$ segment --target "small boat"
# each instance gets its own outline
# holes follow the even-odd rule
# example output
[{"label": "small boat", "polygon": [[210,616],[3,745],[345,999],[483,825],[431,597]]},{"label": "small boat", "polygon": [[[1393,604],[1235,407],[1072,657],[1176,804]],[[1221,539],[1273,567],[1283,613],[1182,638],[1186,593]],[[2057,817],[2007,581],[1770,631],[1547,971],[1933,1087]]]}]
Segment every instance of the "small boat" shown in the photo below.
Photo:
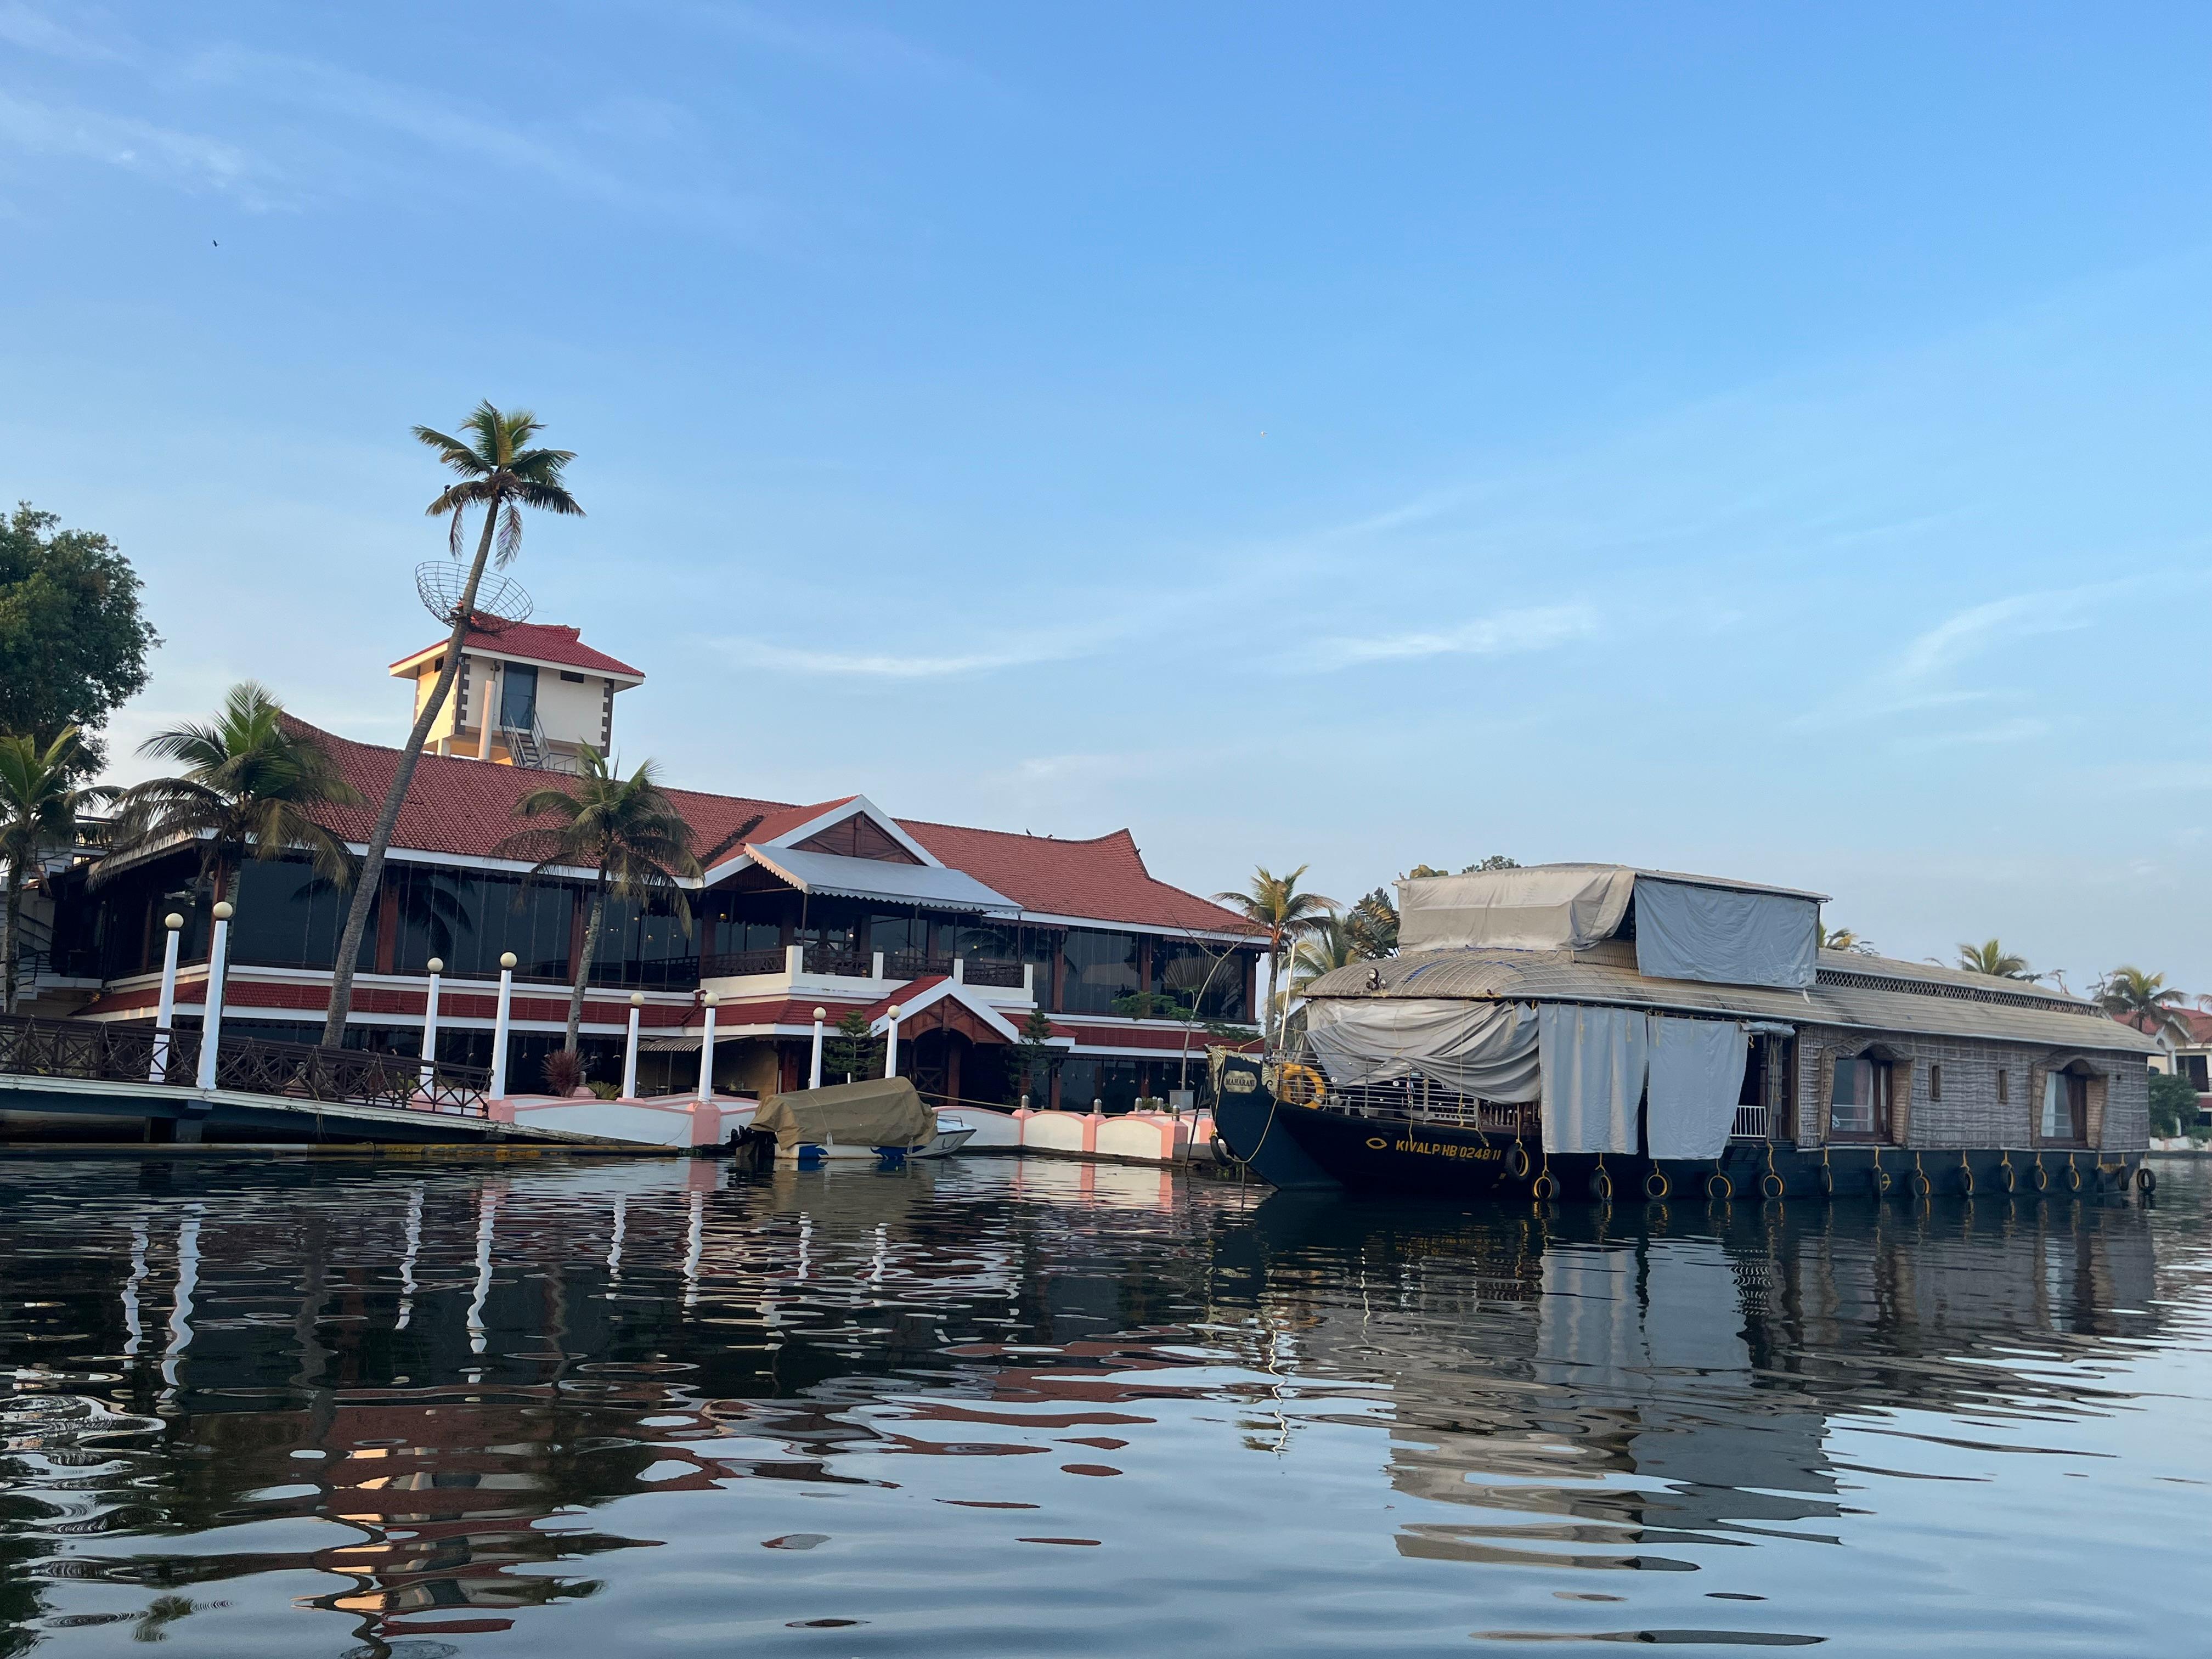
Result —
[{"label": "small boat", "polygon": [[1818,894],[1722,878],[1577,863],[1401,881],[1399,953],[1331,971],[1304,988],[1304,1041],[1278,1054],[1212,1054],[1217,1156],[1274,1186],[1444,1195],[1653,1200],[1694,1197],[2148,1192],[2148,1059],[2158,1043],[2086,1000],[2036,984],[1820,947]]},{"label": "small boat", "polygon": [[757,1143],[772,1139],[775,1162],[808,1166],[830,1161],[902,1162],[909,1158],[945,1155],[974,1133],[964,1122],[954,1133],[924,1104],[910,1079],[889,1078],[768,1096],[753,1115],[749,1138]]},{"label": "small boat", "polygon": [[922,1148],[909,1155],[917,1158],[941,1158],[957,1152],[973,1138],[976,1132],[975,1127],[963,1118],[940,1111],[935,1116],[936,1133]]}]

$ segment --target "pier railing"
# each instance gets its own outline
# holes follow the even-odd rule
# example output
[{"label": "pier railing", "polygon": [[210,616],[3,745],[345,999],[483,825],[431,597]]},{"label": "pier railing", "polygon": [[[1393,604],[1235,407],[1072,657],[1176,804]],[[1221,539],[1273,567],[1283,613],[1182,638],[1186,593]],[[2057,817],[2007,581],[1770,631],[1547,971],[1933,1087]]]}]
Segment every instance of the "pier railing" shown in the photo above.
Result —
[{"label": "pier railing", "polygon": [[[369,1105],[479,1118],[485,1115],[489,1069],[439,1061],[428,1066],[408,1056],[249,1038],[219,1039],[215,1079],[216,1088],[317,1102]],[[188,1088],[197,1083],[202,1035],[197,1029],[161,1032],[151,1027],[91,1020],[0,1016],[0,1073]]]}]

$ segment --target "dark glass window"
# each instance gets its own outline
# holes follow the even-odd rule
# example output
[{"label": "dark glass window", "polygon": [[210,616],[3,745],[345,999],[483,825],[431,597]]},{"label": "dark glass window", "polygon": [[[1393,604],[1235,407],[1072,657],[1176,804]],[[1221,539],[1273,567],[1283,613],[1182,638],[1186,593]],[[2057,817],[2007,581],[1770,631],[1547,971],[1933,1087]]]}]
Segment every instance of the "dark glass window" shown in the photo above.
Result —
[{"label": "dark glass window", "polygon": [[1139,991],[1139,938],[1133,934],[1070,929],[1062,945],[1066,967],[1060,1006],[1067,1012],[1110,1014],[1115,1000]]},{"label": "dark glass window", "polygon": [[[1159,997],[1170,999],[1187,1010],[1195,1000],[1197,1014],[1202,1018],[1231,1021],[1246,1019],[1244,953],[1237,949],[1173,939],[1155,939],[1152,945],[1152,981],[1147,988]],[[1179,1018],[1176,1008],[1162,1006],[1156,1017]]]},{"label": "dark glass window", "polygon": [[400,934],[393,957],[396,971],[418,974],[432,955],[443,958],[447,974],[464,978],[497,978],[501,954],[511,951],[518,957],[518,977],[559,980],[568,977],[571,928],[577,889],[571,884],[527,882],[518,876],[414,866],[407,866],[396,898],[400,917]]},{"label": "dark glass window", "polygon": [[532,665],[507,662],[501,676],[501,714],[500,723],[503,726],[528,731],[535,722],[538,671]]},{"label": "dark glass window", "polygon": [[[350,899],[350,890],[319,875],[306,861],[248,860],[237,873],[232,887],[235,913],[229,933],[229,957],[235,963],[289,968],[327,969],[331,966]],[[374,914],[370,927],[364,935],[357,968],[373,968],[374,961]]]},{"label": "dark glass window", "polygon": [[590,975],[592,984],[618,986],[659,986],[689,983],[696,975],[697,946],[695,936],[665,896],[639,901],[611,895],[606,900]]},{"label": "dark glass window", "polygon": [[1107,1115],[1132,1111],[1139,1091],[1139,1062],[1133,1060],[1102,1060],[1079,1058],[1069,1060],[1061,1070],[1061,1109],[1087,1114],[1097,1102]]}]

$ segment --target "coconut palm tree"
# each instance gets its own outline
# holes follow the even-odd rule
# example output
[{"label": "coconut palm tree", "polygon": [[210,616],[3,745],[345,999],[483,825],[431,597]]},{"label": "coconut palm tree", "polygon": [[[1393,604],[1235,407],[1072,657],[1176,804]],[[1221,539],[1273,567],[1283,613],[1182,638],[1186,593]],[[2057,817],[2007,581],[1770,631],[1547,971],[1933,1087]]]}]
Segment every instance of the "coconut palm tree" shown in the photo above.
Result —
[{"label": "coconut palm tree", "polygon": [[288,720],[282,704],[264,686],[248,680],[232,686],[211,723],[185,723],[158,732],[140,744],[140,754],[184,763],[180,775],[149,780],[118,793],[110,856],[94,870],[97,882],[116,864],[116,855],[173,840],[198,843],[201,877],[212,882],[214,898],[222,899],[246,857],[269,861],[303,850],[321,878],[342,884],[351,879],[354,867],[343,840],[318,820],[328,807],[362,805],[362,798],[340,775],[327,750],[312,733]]},{"label": "coconut palm tree", "polygon": [[1963,970],[1994,977],[2032,981],[2041,976],[2030,972],[2027,958],[2004,950],[1997,939],[1992,938],[1979,945],[1962,943],[1959,945],[1958,966]]},{"label": "coconut palm tree", "polygon": [[17,1003],[22,896],[30,876],[43,853],[71,845],[79,817],[89,807],[111,799],[116,792],[106,786],[76,787],[70,775],[82,763],[79,727],[64,727],[51,743],[41,745],[31,735],[0,734],[0,860],[6,864],[5,915],[0,917],[0,964],[4,964],[0,1010],[13,1014]]},{"label": "coconut palm tree", "polygon": [[1877,954],[1875,945],[1848,928],[1831,929],[1816,921],[1818,941],[1820,948],[1869,956]]},{"label": "coconut palm tree", "polygon": [[2105,975],[2093,992],[2093,1000],[2112,1017],[2148,1034],[2157,1035],[2170,1029],[2189,1034],[2180,1010],[2188,999],[2179,990],[2166,988],[2163,974],[2149,973],[2132,965],[2122,965]]},{"label": "coconut palm tree", "polygon": [[496,850],[501,856],[532,858],[534,876],[556,867],[594,869],[580,951],[574,966],[564,1052],[577,1051],[585,993],[609,894],[631,900],[663,896],[689,930],[691,908],[677,879],[698,875],[702,866],[692,849],[693,832],[656,781],[654,762],[646,759],[627,780],[620,776],[595,749],[586,744],[580,749],[580,775],[565,785],[532,791],[515,807],[518,818],[543,821],[504,837]]},{"label": "coconut palm tree", "polygon": [[1333,915],[1318,918],[1293,948],[1291,969],[1291,989],[1298,993],[1323,975],[1365,958],[1369,953],[1362,948],[1358,933],[1345,917]]},{"label": "coconut palm tree", "polygon": [[392,836],[428,738],[458,674],[465,636],[475,622],[476,597],[489,560],[506,567],[520,550],[523,506],[580,517],[584,512],[562,481],[573,453],[532,446],[543,426],[529,410],[501,411],[486,400],[465,419],[461,438],[419,426],[412,429],[416,439],[437,452],[441,463],[460,477],[428,505],[428,516],[450,518],[449,548],[454,559],[461,556],[465,517],[472,507],[483,509],[483,526],[453,623],[441,670],[410,732],[369,839],[340,941],[323,1038],[325,1046],[339,1042],[349,1009],[355,963],[373,909]]},{"label": "coconut palm tree", "polygon": [[[1245,892],[1226,891],[1216,894],[1213,900],[1238,912],[1267,936],[1271,988],[1279,997],[1285,981],[1283,972],[1285,945],[1309,932],[1320,920],[1343,908],[1336,900],[1298,889],[1297,883],[1310,866],[1303,865],[1285,875],[1279,876],[1259,866]],[[1287,998],[1282,998],[1283,1011],[1278,1017],[1278,1047],[1283,1022],[1287,1020]]]}]

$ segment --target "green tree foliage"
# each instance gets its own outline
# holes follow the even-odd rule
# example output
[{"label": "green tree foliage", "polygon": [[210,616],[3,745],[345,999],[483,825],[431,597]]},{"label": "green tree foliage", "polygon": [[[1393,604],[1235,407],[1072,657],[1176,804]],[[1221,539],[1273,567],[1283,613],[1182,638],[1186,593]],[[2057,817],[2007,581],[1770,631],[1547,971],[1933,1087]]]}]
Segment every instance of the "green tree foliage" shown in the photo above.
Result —
[{"label": "green tree foliage", "polygon": [[5,982],[0,1008],[11,1014],[15,1011],[21,950],[20,944],[23,893],[43,855],[73,845],[78,817],[88,807],[111,798],[115,792],[105,787],[78,787],[71,780],[81,769],[78,730],[70,726],[44,744],[30,735],[0,735],[0,861],[5,864],[5,908],[0,917],[0,974]]},{"label": "green tree foliage", "polygon": [[2153,1036],[2170,1028],[2186,1029],[2181,1017],[2184,993],[2166,987],[2164,974],[2149,973],[2130,964],[2112,969],[2093,989],[2093,999],[2112,1017]]},{"label": "green tree foliage", "polygon": [[1316,980],[1337,969],[1363,958],[1347,919],[1326,916],[1317,921],[1299,941],[1294,949],[1291,984],[1294,992],[1301,992]]},{"label": "green tree foliage", "polygon": [[361,942],[366,932],[392,834],[430,730],[444,706],[459,668],[465,636],[474,623],[477,592],[489,560],[505,567],[520,550],[523,507],[580,517],[584,511],[565,487],[562,473],[574,453],[535,447],[542,426],[530,411],[501,411],[486,400],[465,419],[460,438],[419,426],[413,432],[458,478],[428,504],[428,515],[450,519],[449,546],[454,558],[460,556],[466,513],[481,507],[483,527],[452,623],[443,669],[416,714],[367,845],[361,872],[340,939],[322,1042],[332,1047],[342,1040]]},{"label": "green tree foliage", "polygon": [[[1310,866],[1304,865],[1281,877],[1260,866],[1244,892],[1227,891],[1214,895],[1215,902],[1232,908],[1267,936],[1271,971],[1270,986],[1278,993],[1288,984],[1283,970],[1288,945],[1301,937],[1322,918],[1344,908],[1334,899],[1299,889],[1297,884]],[[1277,994],[1276,1000],[1287,1018],[1287,998]]]},{"label": "green tree foliage", "polygon": [[1351,906],[1343,924],[1358,957],[1364,958],[1382,958],[1396,953],[1399,939],[1399,913],[1387,889],[1379,886]]},{"label": "green tree foliage", "polygon": [[161,641],[140,611],[140,580],[127,560],[103,534],[58,528],[58,518],[23,502],[0,521],[0,731],[51,743],[66,726],[81,728],[71,762],[80,774],[96,771],[105,762],[104,748],[89,734],[147,683],[146,656]]},{"label": "green tree foliage", "polygon": [[1863,939],[1854,931],[1846,927],[1832,929],[1816,921],[1817,940],[1820,948],[1866,956],[1878,955],[1877,948],[1873,942]]},{"label": "green tree foliage", "polygon": [[2030,981],[2040,976],[2029,971],[2029,964],[2025,957],[2004,949],[1997,939],[1992,938],[1978,945],[1962,943],[1959,945],[1958,965],[1961,969],[1990,976]]},{"label": "green tree foliage", "polygon": [[1042,1009],[1033,1009],[1024,1023],[1012,1055],[1020,1092],[1033,1100],[1048,1092],[1050,1078],[1065,1062],[1066,1052],[1051,1042],[1054,1030],[1050,1020]]},{"label": "green tree foliage", "polygon": [[881,1075],[885,1054],[885,1042],[883,1036],[870,1034],[868,1020],[859,1009],[848,1009],[824,1037],[824,1079],[849,1082]]},{"label": "green tree foliage", "polygon": [[2199,1104],[2196,1088],[2185,1078],[2154,1071],[2149,1076],[2149,1101],[2150,1133],[2164,1138],[2185,1134],[2197,1124]]}]

